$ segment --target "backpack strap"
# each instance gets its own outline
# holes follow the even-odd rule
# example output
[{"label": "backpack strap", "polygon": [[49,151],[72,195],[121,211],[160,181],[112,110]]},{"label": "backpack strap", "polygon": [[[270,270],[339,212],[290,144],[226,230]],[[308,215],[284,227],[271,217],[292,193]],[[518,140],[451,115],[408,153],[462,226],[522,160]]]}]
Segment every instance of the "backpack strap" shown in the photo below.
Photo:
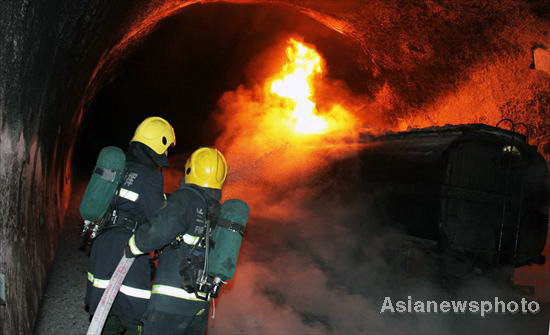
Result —
[{"label": "backpack strap", "polygon": [[244,235],[245,227],[241,224],[222,218],[220,218],[217,223],[218,226],[222,227],[235,232],[241,235],[242,236]]},{"label": "backpack strap", "polygon": [[102,167],[97,167],[94,169],[94,173],[98,175],[103,179],[109,182],[113,183],[115,180],[117,175],[117,171],[113,169],[101,168]]},{"label": "backpack strap", "polygon": [[[185,244],[190,245],[196,247],[197,245],[198,247],[204,236],[198,237],[187,234],[182,234],[177,236],[170,244],[171,246],[176,248],[181,246]],[[205,195],[200,190],[190,186],[182,185],[178,190],[188,190],[194,193],[199,196],[202,200],[205,206],[204,205],[206,212],[205,217],[207,221],[209,217],[209,209],[208,202]],[[206,228],[204,232],[206,234]],[[206,222],[205,225],[206,227]]]},{"label": "backpack strap", "polygon": [[[204,196],[203,192],[198,189],[191,186],[183,185],[178,189],[183,190],[189,190],[196,194],[202,199],[205,204],[206,205],[207,205],[207,200],[205,194]],[[207,209],[208,211],[208,208]]]},{"label": "backpack strap", "polygon": [[199,195],[205,205],[206,212],[205,215],[206,219],[210,220],[211,227],[213,228],[216,226],[219,216],[220,208],[221,206],[219,201],[214,199],[206,194],[201,189],[191,186],[185,185],[181,185],[180,189],[190,190],[195,194]]}]

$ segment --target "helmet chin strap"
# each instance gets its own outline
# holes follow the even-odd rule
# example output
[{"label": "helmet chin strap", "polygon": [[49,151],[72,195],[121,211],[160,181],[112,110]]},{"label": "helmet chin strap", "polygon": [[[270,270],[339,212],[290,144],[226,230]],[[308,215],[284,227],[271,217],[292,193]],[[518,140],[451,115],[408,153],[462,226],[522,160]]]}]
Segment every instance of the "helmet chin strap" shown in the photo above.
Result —
[{"label": "helmet chin strap", "polygon": [[155,165],[162,168],[169,167],[169,163],[167,157],[167,152],[166,152],[162,154],[158,154],[155,152],[150,148],[146,146],[144,146],[144,150],[146,151],[146,155],[150,158]]}]

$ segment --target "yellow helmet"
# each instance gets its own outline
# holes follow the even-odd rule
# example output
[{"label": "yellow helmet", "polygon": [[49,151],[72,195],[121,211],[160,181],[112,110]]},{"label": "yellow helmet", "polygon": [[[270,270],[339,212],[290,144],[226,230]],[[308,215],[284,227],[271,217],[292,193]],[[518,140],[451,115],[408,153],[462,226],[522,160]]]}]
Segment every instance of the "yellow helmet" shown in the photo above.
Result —
[{"label": "yellow helmet", "polygon": [[138,126],[131,141],[139,142],[146,145],[158,154],[163,154],[167,151],[168,147],[175,145],[176,141],[173,127],[164,119],[160,117],[148,117]]},{"label": "yellow helmet", "polygon": [[227,176],[227,164],[225,159],[221,152],[214,148],[202,147],[192,153],[192,154],[185,164],[185,183],[190,184],[194,184],[199,186],[217,189],[221,189]]}]

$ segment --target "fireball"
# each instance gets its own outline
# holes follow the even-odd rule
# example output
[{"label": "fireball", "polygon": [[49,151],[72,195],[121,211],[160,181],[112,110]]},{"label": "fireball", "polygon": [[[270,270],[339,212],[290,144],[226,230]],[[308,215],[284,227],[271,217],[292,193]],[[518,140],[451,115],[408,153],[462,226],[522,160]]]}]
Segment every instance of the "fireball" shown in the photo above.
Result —
[{"label": "fireball", "polygon": [[[322,80],[325,66],[322,57],[313,47],[307,46],[293,38],[291,38],[285,51],[286,61],[279,72],[266,82],[266,90],[269,94],[274,95],[282,100],[283,111],[279,114],[281,124],[290,124],[294,133],[306,135],[311,134],[323,134],[344,128],[353,126],[352,119],[348,111],[340,106],[334,106],[324,115],[320,115],[317,105],[314,99],[314,81]],[[290,120],[282,120],[288,116]]]},{"label": "fireball", "polygon": [[[314,89],[330,82],[325,76],[325,61],[315,48],[295,39],[289,39],[285,48],[274,53],[274,62],[282,65],[271,74],[256,79],[257,83],[252,87],[240,86],[237,90],[226,92],[219,101],[222,112],[217,118],[223,130],[215,145],[223,151],[230,166],[228,184],[224,189],[224,196],[243,197],[257,205],[265,200],[260,197],[268,195],[269,191],[274,189],[272,183],[277,184],[282,181],[287,185],[306,180],[326,164],[346,146],[346,140],[358,131],[358,121],[346,107],[346,102],[335,95],[321,102]],[[335,148],[341,141],[342,147]],[[326,101],[334,101],[339,103],[331,103]]]}]

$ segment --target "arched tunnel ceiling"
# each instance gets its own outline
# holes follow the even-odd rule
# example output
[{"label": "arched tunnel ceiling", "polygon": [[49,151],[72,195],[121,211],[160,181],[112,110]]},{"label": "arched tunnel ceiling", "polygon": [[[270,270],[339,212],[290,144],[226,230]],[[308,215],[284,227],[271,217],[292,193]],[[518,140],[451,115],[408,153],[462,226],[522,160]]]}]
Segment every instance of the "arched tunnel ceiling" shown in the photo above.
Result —
[{"label": "arched tunnel ceiling", "polygon": [[[213,145],[218,133],[212,114],[218,110],[218,102],[224,92],[237,89],[240,85],[250,86],[256,84],[259,76],[270,74],[274,67],[270,58],[273,49],[282,50],[290,36],[303,39],[317,48],[329,65],[331,78],[344,81],[350,89],[360,95],[373,90],[369,86],[375,79],[356,61],[362,50],[341,34],[298,12],[289,12],[287,8],[271,5],[239,5],[220,3],[205,5],[193,5],[159,23],[155,29],[118,62],[112,73],[112,78],[98,90],[96,96],[90,101],[82,123],[79,140],[75,149],[75,159],[80,162],[88,158],[92,160],[102,147],[114,144],[125,147],[134,127],[144,118],[153,114],[167,118],[177,130],[177,145],[172,153],[185,153],[200,145]],[[97,135],[97,129],[103,129],[104,137]],[[92,166],[82,167],[87,175]],[[128,125],[127,129],[121,129],[120,124]]]},{"label": "arched tunnel ceiling", "polygon": [[[548,19],[548,5],[541,1],[522,2],[518,1],[493,2],[447,1],[403,2],[393,1],[156,1],[142,10],[119,42],[103,56],[95,70],[83,102],[88,101],[107,78],[119,59],[139,46],[142,40],[158,27],[158,23],[170,16],[185,12],[191,5],[208,7],[210,3],[255,4],[269,4],[289,13],[300,13],[310,17],[341,35],[361,52],[349,56],[360,68],[364,82],[359,85],[365,87],[364,98],[375,104],[369,113],[383,119],[382,128],[388,129],[449,123],[480,122],[493,124],[505,116],[529,123],[534,127],[534,142],[544,147],[549,137],[547,119],[541,106],[548,106],[550,86],[547,73],[531,70],[531,48],[536,44],[548,45],[550,26]],[[266,25],[279,24],[265,21]]]}]

